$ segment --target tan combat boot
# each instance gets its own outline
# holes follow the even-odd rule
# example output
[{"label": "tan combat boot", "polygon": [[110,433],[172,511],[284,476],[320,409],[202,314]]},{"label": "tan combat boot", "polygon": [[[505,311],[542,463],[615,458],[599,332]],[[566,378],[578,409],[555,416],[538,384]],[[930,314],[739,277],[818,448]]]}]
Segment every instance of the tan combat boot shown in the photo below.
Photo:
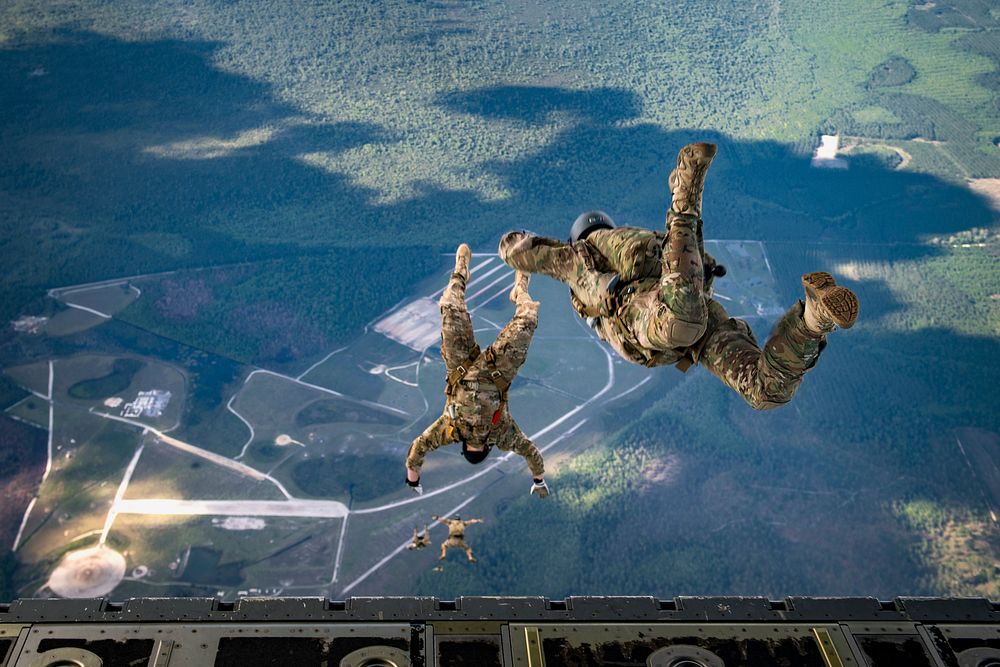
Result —
[{"label": "tan combat boot", "polygon": [[806,303],[803,318],[808,329],[815,333],[828,333],[838,327],[846,329],[851,327],[856,320],[859,312],[859,303],[855,294],[847,288],[836,285],[834,277],[827,272],[814,272],[801,276],[806,295]]},{"label": "tan combat boot", "polygon": [[471,259],[471,249],[466,243],[461,243],[456,252],[455,267],[452,276],[460,280],[464,286],[467,282],[470,274],[469,268]]},{"label": "tan combat boot", "polygon": [[672,202],[668,215],[668,225],[671,218],[678,215],[701,219],[702,197],[707,171],[717,151],[717,146],[710,143],[693,143],[685,146],[679,151],[676,168],[670,174],[668,182],[672,195]]},{"label": "tan combat boot", "polygon": [[515,275],[515,279],[514,286],[509,295],[510,302],[517,304],[522,299],[530,301],[531,298],[528,292],[528,287],[530,279],[530,273],[517,271]]}]

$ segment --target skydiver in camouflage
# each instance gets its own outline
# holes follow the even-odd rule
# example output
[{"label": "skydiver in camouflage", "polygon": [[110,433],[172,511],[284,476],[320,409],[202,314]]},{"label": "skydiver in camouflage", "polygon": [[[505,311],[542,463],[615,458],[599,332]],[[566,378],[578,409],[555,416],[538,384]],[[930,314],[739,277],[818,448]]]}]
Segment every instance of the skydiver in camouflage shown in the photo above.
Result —
[{"label": "skydiver in camouflage", "polygon": [[802,276],[806,300],[797,302],[781,318],[761,350],[746,322],[729,317],[722,305],[712,298],[712,280],[726,272],[704,249],[701,212],[705,176],[717,149],[714,144],[696,143],[683,147],[668,181],[673,200],[666,218],[666,234],[639,228],[616,228],[606,215],[598,211],[582,214],[573,225],[571,244],[522,232],[510,232],[500,239],[499,256],[516,270],[548,275],[570,286],[573,308],[625,359],[648,367],[675,364],[684,372],[691,364],[700,364],[741,395],[754,409],[769,409],[788,403],[826,344],[826,335],[835,329],[852,327],[860,310],[856,296],[823,271]]},{"label": "skydiver in camouflage", "polygon": [[473,555],[472,548],[464,541],[464,532],[466,526],[480,523],[484,523],[482,519],[476,519],[462,520],[458,515],[454,518],[432,516],[433,519],[447,526],[449,531],[448,537],[441,545],[441,549],[439,560],[445,560],[447,549],[452,548],[460,548],[464,550],[469,561],[474,563],[478,561]]},{"label": "skydiver in camouflage", "polygon": [[411,443],[406,462],[407,483],[416,493],[421,494],[420,471],[427,453],[445,445],[461,442],[463,455],[472,465],[482,462],[493,448],[515,452],[525,458],[533,478],[530,493],[544,499],[550,493],[544,478],[544,466],[541,454],[515,423],[508,411],[507,390],[524,361],[537,323],[538,302],[533,301],[528,293],[529,273],[518,272],[509,298],[515,305],[515,315],[489,347],[482,352],[476,343],[470,316],[465,301],[465,291],[469,276],[470,248],[462,243],[456,253],[455,269],[439,302],[442,318],[442,352],[447,372],[445,412]]},{"label": "skydiver in camouflage", "polygon": [[421,549],[430,545],[429,530],[426,523],[422,532],[420,534],[415,526],[414,526],[412,539],[411,543],[406,545],[405,549],[410,550]]}]

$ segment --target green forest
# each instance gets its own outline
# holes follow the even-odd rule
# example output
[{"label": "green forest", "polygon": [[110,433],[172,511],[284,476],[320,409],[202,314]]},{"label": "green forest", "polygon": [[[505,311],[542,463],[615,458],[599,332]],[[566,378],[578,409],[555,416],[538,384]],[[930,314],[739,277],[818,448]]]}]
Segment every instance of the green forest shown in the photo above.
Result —
[{"label": "green forest", "polygon": [[413,285],[398,278],[401,271],[428,273],[441,264],[438,251],[426,247],[339,249],[303,257],[262,262],[226,268],[183,271],[164,279],[139,282],[145,295],[120,317],[125,321],[232,360],[264,366],[286,364],[299,359],[321,356],[338,344],[355,336],[363,325],[408,295]]},{"label": "green forest", "polygon": [[[428,247],[447,251],[458,228],[463,240],[488,247],[506,229],[526,226],[560,235],[581,207],[596,204],[633,223],[655,224],[662,215],[665,176],[678,146],[696,136],[724,144],[718,167],[771,175],[795,169],[823,132],[936,142],[907,169],[949,179],[995,175],[1000,169],[996,99],[997,17],[981,3],[955,0],[925,13],[904,2],[782,3],[780,11],[768,3],[634,2],[612,9],[563,0],[538,8],[491,2],[322,4],[280,7],[169,2],[146,5],[15,1],[4,5],[0,50],[4,150],[0,175],[5,192],[0,252],[12,263],[4,278],[3,317],[39,310],[43,289],[93,280],[182,268],[299,258],[340,248]],[[720,176],[713,185],[717,236],[767,238],[786,235],[789,223],[759,228],[759,216],[740,215],[753,185]],[[370,264],[360,252],[343,256],[338,272],[345,283],[363,284]],[[319,282],[302,273],[283,290],[313,304],[323,299]],[[406,283],[427,273],[421,262],[400,262],[397,278]],[[364,308],[349,307],[346,328],[366,322]],[[956,16],[975,18],[976,28],[955,25]],[[596,26],[602,39],[584,39]],[[262,294],[276,286],[257,282]],[[144,29],[136,35],[137,11]]]},{"label": "green forest", "polygon": [[[0,366],[97,349],[151,355],[184,368],[191,397],[176,436],[239,446],[245,430],[225,405],[251,367],[301,370],[349,340],[441,266],[460,241],[490,253],[505,230],[526,229],[562,238],[579,212],[600,207],[621,224],[659,228],[668,203],[667,177],[681,145],[699,139],[720,144],[705,195],[705,237],[763,241],[784,302],[801,298],[799,275],[828,269],[861,296],[862,317],[853,331],[836,333],[791,407],[755,414],[699,368],[667,381],[674,369],[656,369],[656,397],[607,422],[601,444],[560,465],[545,505],[525,496],[504,505],[475,533],[482,566],[419,574],[412,591],[445,597],[466,594],[976,594],[1000,597],[1000,570],[974,553],[1000,554],[1000,536],[974,483],[953,450],[956,429],[1000,433],[992,386],[1000,375],[1000,281],[997,201],[983,195],[1000,176],[1000,12],[989,0],[716,2],[631,0],[621,3],[383,0],[359,3],[11,0],[0,5],[0,279],[0,319],[53,314],[48,289],[124,277],[142,296],[107,324],[57,340],[6,331],[0,338]],[[396,463],[379,457],[295,469],[296,481],[313,496],[325,497],[324,479]],[[848,169],[816,169],[809,160],[823,133],[840,135]],[[105,395],[139,370],[118,367],[113,374],[71,388],[80,398]],[[304,426],[332,416],[318,403],[288,419]],[[374,499],[390,489],[370,480],[342,500]],[[0,400],[6,408],[27,394],[0,375]],[[273,445],[255,442],[260,459],[278,455]],[[756,320],[753,329],[763,341],[772,322]],[[0,562],[0,584],[13,566]]]}]

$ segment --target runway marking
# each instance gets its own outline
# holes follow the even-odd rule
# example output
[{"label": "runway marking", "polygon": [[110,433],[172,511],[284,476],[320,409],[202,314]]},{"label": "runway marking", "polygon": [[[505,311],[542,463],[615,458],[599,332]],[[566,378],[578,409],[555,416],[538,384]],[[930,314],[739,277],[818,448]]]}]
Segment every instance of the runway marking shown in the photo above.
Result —
[{"label": "runway marking", "polygon": [[244,444],[239,454],[233,460],[239,460],[244,457],[249,446],[255,438],[255,431],[251,423],[232,407],[232,404],[238,394],[234,393],[227,403],[227,409],[245,424],[250,431],[250,435],[248,439]]},{"label": "runway marking", "polygon": [[145,445],[141,444],[138,448],[126,469],[113,501],[100,536],[99,545],[105,544],[107,537],[116,517],[119,512],[118,507],[122,501],[127,488],[143,450]]},{"label": "runway marking", "polygon": [[111,319],[112,316],[94,309],[77,304],[72,303],[64,300],[64,302],[68,307],[91,313],[100,317],[104,319]]},{"label": "runway marking", "polygon": [[199,515],[252,517],[263,516],[291,517],[334,518],[347,517],[348,511],[347,506],[338,501],[297,499],[287,500],[242,500],[230,501],[208,500],[156,499],[138,499],[122,500],[117,503],[117,513],[195,516]]}]

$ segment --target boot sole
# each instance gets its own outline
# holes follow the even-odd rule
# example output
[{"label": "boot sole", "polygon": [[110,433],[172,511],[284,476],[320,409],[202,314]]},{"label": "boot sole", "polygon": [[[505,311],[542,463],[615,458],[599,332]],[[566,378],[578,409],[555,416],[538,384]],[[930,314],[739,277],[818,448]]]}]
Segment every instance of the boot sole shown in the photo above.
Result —
[{"label": "boot sole", "polygon": [[717,145],[705,142],[697,142],[684,147],[692,149],[688,152],[693,157],[710,161],[714,158],[718,150]]},{"label": "boot sole", "polygon": [[835,324],[842,329],[850,328],[855,322],[859,313],[859,303],[855,294],[850,290],[841,286],[837,286],[834,278],[831,274],[824,272],[815,272],[803,275],[802,282],[804,287],[811,297],[820,303]]},{"label": "boot sole", "polygon": [[[704,174],[712,163],[717,152],[717,146],[713,144],[703,143],[685,145],[679,152],[675,169],[671,174],[669,181],[677,181],[678,186],[683,174],[690,174],[689,178],[693,180]],[[674,183],[671,184],[673,190]]]}]

